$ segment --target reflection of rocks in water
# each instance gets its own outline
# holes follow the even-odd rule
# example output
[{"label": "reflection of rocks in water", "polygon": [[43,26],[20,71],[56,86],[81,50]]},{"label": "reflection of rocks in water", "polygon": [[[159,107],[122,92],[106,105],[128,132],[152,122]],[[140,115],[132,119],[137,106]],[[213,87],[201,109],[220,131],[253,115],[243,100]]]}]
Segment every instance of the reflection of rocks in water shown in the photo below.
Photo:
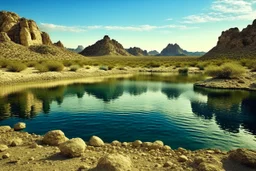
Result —
[{"label": "reflection of rocks in water", "polygon": [[123,95],[124,89],[123,85],[117,83],[112,81],[113,82],[108,82],[93,84],[89,84],[84,87],[85,91],[90,95],[92,95],[99,99],[101,99],[105,102],[110,102],[108,101],[114,100],[118,98]]},{"label": "reflection of rocks in water", "polygon": [[20,92],[22,93],[17,93],[11,94],[4,98],[4,100],[5,101],[1,100],[2,101],[0,105],[1,119],[12,116],[17,116],[23,118],[29,118],[33,117],[42,110],[42,104],[39,100],[35,98],[33,94],[29,92]]},{"label": "reflection of rocks in water", "polygon": [[140,84],[133,81],[132,81],[127,84],[129,85],[125,85],[125,89],[124,87],[125,91],[126,91],[130,94],[135,96],[140,95],[147,92],[147,85],[144,83],[142,83]]},{"label": "reflection of rocks in water", "polygon": [[78,98],[82,98],[84,95],[85,91],[84,89],[85,85],[84,84],[76,83],[78,84],[74,84],[69,86],[68,87],[66,91],[65,95],[71,94],[72,95],[76,94]]},{"label": "reflection of rocks in water", "polygon": [[181,85],[176,84],[176,85],[167,86],[163,86],[161,92],[164,94],[169,98],[167,99],[177,99],[180,95],[186,91],[186,88],[181,86]]},{"label": "reflection of rocks in water", "polygon": [[212,119],[214,114],[216,122],[220,127],[222,129],[230,132],[237,133],[239,132],[240,126],[243,126],[251,132],[255,134],[256,132],[256,126],[254,126],[256,121],[256,116],[251,114],[256,112],[256,111],[253,107],[256,103],[256,98],[250,98],[250,92],[244,91],[217,90],[208,89],[202,88],[194,88],[195,92],[205,95],[208,97],[207,103],[197,102],[195,101],[191,102],[192,111],[198,116],[200,116],[206,119]]}]

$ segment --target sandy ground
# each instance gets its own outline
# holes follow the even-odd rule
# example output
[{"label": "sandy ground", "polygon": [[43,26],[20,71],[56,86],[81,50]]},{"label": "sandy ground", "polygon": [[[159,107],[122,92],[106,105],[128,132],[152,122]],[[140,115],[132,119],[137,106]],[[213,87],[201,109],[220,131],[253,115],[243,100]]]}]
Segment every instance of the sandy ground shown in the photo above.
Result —
[{"label": "sandy ground", "polygon": [[[127,146],[116,146],[106,143],[104,146],[100,147],[87,146],[82,156],[74,158],[68,158],[61,155],[58,147],[54,146],[50,146],[42,144],[42,136],[31,134],[24,132],[17,132],[12,130],[5,132],[0,132],[0,144],[4,144],[10,147],[6,150],[0,153],[0,171],[39,171],[43,170],[52,171],[62,171],[89,170],[96,167],[99,159],[106,154],[114,154],[112,155],[120,154],[130,158],[132,162],[132,170],[137,171],[205,171],[219,171],[223,170],[232,171],[252,171],[256,169],[250,168],[239,163],[229,159],[229,153],[218,150],[206,150],[191,151],[180,148],[176,150],[159,148],[161,149],[152,149],[141,147],[133,147],[131,142]],[[16,146],[11,146],[12,139],[22,138],[22,143]],[[186,157],[186,160],[179,159],[182,155]],[[40,145],[35,148],[32,144],[36,143]],[[8,157],[2,157],[9,153]]]}]

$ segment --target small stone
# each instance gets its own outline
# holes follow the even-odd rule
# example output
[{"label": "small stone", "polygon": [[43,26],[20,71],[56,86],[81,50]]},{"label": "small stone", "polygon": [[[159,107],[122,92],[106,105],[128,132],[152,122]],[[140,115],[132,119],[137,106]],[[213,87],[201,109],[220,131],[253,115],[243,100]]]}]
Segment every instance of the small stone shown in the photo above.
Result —
[{"label": "small stone", "polygon": [[32,157],[28,160],[33,161],[36,159],[33,157]]},{"label": "small stone", "polygon": [[194,159],[194,163],[198,165],[206,160],[202,157],[197,157]]},{"label": "small stone", "polygon": [[5,159],[9,158],[11,156],[9,155],[11,154],[7,153],[3,155],[2,158]]},{"label": "small stone", "polygon": [[143,142],[142,146],[144,147],[148,147],[152,146],[152,142]]},{"label": "small stone", "polygon": [[174,164],[170,161],[166,161],[168,162],[164,163],[163,167],[172,167]]},{"label": "small stone", "polygon": [[121,142],[120,142],[116,140],[115,140],[113,141],[112,141],[111,145],[114,146],[121,146],[122,145]]},{"label": "small stone", "polygon": [[0,144],[0,152],[6,151],[8,148],[8,146],[6,145]]},{"label": "small stone", "polygon": [[22,130],[26,128],[26,124],[23,122],[19,122],[14,125],[14,130],[17,131]]},{"label": "small stone", "polygon": [[142,145],[142,141],[138,140],[135,141],[131,144],[135,147],[140,147]]},{"label": "small stone", "polygon": [[85,165],[81,165],[78,170],[81,171],[90,169],[89,168],[89,167]]},{"label": "small stone", "polygon": [[20,138],[16,138],[14,139],[13,139],[10,145],[14,147],[14,146],[18,146],[23,144],[23,140]]},{"label": "small stone", "polygon": [[166,151],[171,150],[171,147],[167,145],[163,146],[162,149]]},{"label": "small stone", "polygon": [[10,131],[11,131],[11,127],[9,126],[0,126],[0,133],[4,133]]},{"label": "small stone", "polygon": [[160,164],[156,164],[155,163],[154,167],[158,168],[162,166]]},{"label": "small stone", "polygon": [[185,155],[181,155],[180,157],[179,155],[178,161],[180,162],[184,162],[188,161],[188,159]]},{"label": "small stone", "polygon": [[103,140],[96,136],[92,136],[89,141],[89,143],[91,146],[98,147],[104,146],[104,144]]},{"label": "small stone", "polygon": [[126,147],[129,145],[127,142],[123,142],[122,145]]},{"label": "small stone", "polygon": [[164,145],[165,144],[161,141],[158,140],[156,141],[148,148],[153,149],[158,149],[163,147]]}]

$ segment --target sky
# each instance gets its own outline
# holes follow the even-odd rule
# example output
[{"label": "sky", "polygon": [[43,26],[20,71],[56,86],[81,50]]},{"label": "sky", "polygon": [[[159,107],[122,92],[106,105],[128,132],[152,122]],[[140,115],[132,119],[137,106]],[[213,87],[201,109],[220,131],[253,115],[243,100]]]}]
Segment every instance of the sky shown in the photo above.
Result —
[{"label": "sky", "polygon": [[190,51],[208,51],[215,46],[222,31],[224,31],[230,28],[237,27],[241,30],[251,23],[256,17],[256,0],[74,0],[76,1],[66,0],[55,1],[49,0],[40,1],[22,0],[14,0],[10,1],[5,1],[1,2],[0,10],[16,12],[19,16],[35,20],[41,30],[47,32],[50,36],[53,42],[61,41],[65,47],[75,48],[79,45],[87,46],[93,44],[107,35],[121,43],[125,48],[134,47],[139,47],[145,50],[156,50],[160,51],[170,43],[177,43],[184,49]]}]

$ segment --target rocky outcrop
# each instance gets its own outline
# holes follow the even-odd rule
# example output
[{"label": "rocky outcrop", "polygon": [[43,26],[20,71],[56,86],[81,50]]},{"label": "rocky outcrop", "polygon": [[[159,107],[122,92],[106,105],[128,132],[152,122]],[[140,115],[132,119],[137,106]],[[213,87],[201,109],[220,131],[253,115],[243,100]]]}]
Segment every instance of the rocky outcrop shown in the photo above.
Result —
[{"label": "rocky outcrop", "polygon": [[57,41],[59,42],[54,43],[54,45],[61,48],[65,48],[62,42],[61,41]]},{"label": "rocky outcrop", "polygon": [[256,168],[256,152],[251,150],[243,149],[236,149],[238,150],[231,151],[229,155],[229,158],[235,161],[250,167],[255,168]]},{"label": "rocky outcrop", "polygon": [[0,43],[3,42],[11,41],[11,40],[7,34],[8,33],[2,32],[0,32]]},{"label": "rocky outcrop", "polygon": [[73,52],[78,53],[82,52],[84,49],[85,48],[81,45],[77,45],[79,46],[75,49],[71,48],[67,48],[68,50]]},{"label": "rocky outcrop", "polygon": [[148,54],[146,50],[141,50],[143,49],[136,47],[132,47],[134,48],[130,47],[132,48],[127,49],[127,52],[135,56],[148,56]]},{"label": "rocky outcrop", "polygon": [[205,58],[214,58],[219,57],[232,58],[251,57],[255,57],[256,55],[256,21],[255,19],[252,25],[248,25],[247,28],[246,28],[241,31],[240,32],[238,28],[232,28],[226,31],[223,31],[218,41],[216,46],[203,56]]},{"label": "rocky outcrop", "polygon": [[120,43],[113,39],[111,40],[109,36],[106,35],[102,40],[100,40],[93,45],[89,46],[83,50],[80,54],[84,55],[85,56],[104,56],[108,55],[115,56],[131,56],[123,47]]},{"label": "rocky outcrop", "polygon": [[46,133],[42,141],[46,144],[48,145],[57,146],[67,141],[69,139],[67,138],[66,138],[65,134],[60,130],[52,130],[54,131],[50,131]]},{"label": "rocky outcrop", "polygon": [[2,32],[6,33],[11,41],[16,42],[14,43],[20,44],[25,46],[36,45],[40,45],[44,44],[47,45],[52,44],[48,34],[40,31],[40,30],[35,22],[36,21],[25,19],[26,18],[21,18],[16,14],[11,12],[1,11],[0,14],[0,32]]},{"label": "rocky outcrop", "polygon": [[168,44],[166,48],[164,48],[158,56],[201,56],[205,54],[204,52],[190,52],[182,49],[179,45],[175,43],[176,44]]},{"label": "rocky outcrop", "polygon": [[148,55],[153,56],[159,55],[160,53],[158,51],[154,50],[153,51],[149,51],[148,54]]}]

